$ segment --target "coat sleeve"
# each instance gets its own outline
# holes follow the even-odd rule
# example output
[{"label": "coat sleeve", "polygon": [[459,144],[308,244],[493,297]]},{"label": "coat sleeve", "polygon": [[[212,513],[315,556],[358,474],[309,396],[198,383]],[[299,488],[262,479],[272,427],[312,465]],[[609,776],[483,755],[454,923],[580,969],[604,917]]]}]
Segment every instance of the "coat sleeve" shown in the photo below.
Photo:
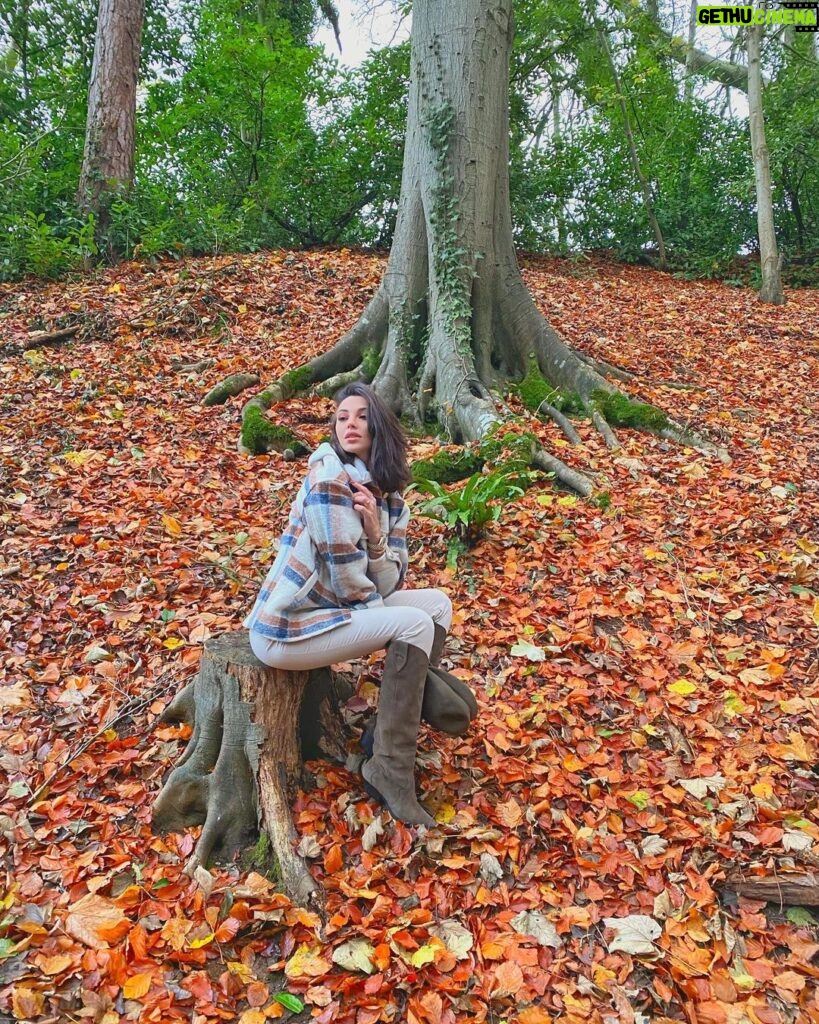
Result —
[{"label": "coat sleeve", "polygon": [[409,515],[409,509],[404,500],[393,498],[388,505],[389,521],[390,525],[387,534],[387,543],[384,555],[377,559],[370,559],[368,563],[368,574],[374,581],[380,595],[385,598],[402,587],[405,579],[408,562],[406,538]]},{"label": "coat sleeve", "polygon": [[367,553],[359,544],[362,534],[361,520],[353,505],[352,492],[349,485],[339,479],[317,480],[308,490],[304,498],[303,513],[305,524],[315,547],[318,558],[326,568],[332,590],[340,606],[354,608],[374,607],[382,604],[382,599],[373,580],[367,576]]}]

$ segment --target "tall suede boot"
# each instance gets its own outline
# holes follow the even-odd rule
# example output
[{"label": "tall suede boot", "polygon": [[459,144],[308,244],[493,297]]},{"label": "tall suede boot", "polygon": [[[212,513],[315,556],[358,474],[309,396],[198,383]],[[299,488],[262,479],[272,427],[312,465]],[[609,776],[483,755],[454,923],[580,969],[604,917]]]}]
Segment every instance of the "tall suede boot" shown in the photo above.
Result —
[{"label": "tall suede boot", "polygon": [[408,824],[421,824],[435,828],[435,821],[418,802],[415,793],[414,767],[422,704],[429,659],[424,651],[402,641],[393,641],[388,648],[382,679],[372,757],[363,764],[362,771],[368,792],[385,804],[396,819]]},{"label": "tall suede boot", "polygon": [[[430,667],[427,674],[427,685],[425,691],[422,718],[437,728],[455,735],[462,735],[478,711],[478,705],[473,693],[469,686],[457,677],[438,667],[443,650],[447,634],[442,626],[434,624],[434,638],[430,656]],[[463,709],[461,705],[465,706],[467,718],[463,720]],[[448,728],[447,725],[454,725],[458,728]],[[458,698],[457,702],[452,698]]]}]

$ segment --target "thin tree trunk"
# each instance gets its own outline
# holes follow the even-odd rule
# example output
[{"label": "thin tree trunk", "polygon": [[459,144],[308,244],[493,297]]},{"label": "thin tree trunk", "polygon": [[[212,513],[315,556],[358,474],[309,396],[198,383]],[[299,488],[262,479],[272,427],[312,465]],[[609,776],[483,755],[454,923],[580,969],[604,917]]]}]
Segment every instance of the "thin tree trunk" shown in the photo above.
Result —
[{"label": "thin tree trunk", "polygon": [[109,197],[133,183],[134,169],[136,96],[144,12],[144,0],[100,0],[93,62],[89,91],[85,147],[78,192],[78,203],[82,211],[98,213],[104,222]]},{"label": "thin tree trunk", "polygon": [[749,121],[757,200],[757,216],[762,284],[759,295],[762,301],[773,304],[783,304],[785,300],[781,279],[781,266],[778,252],[774,220],[768,147],[766,139],[762,99],[761,55],[762,25],[753,24],[749,27],[747,36]]},{"label": "thin tree trunk", "polygon": [[666,269],[667,261],[664,241],[661,229],[656,216],[650,185],[643,172],[631,125],[631,121],[621,81],[604,31],[599,27],[598,37],[607,59],[615,86],[617,100],[622,113],[627,143],[633,168],[639,183],[648,220],[658,248],[659,263],[660,269]]}]

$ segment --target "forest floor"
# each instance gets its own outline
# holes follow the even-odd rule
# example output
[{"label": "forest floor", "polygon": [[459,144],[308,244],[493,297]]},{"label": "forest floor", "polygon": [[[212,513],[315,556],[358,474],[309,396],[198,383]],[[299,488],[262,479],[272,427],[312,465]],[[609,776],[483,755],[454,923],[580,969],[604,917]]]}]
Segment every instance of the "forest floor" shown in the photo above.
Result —
[{"label": "forest floor", "polygon": [[[240,626],[274,552],[305,463],[236,454],[241,399],[206,409],[201,396],[230,372],[256,371],[264,384],[326,347],[352,324],[379,281],[384,259],[347,250],[127,264],[72,281],[0,285],[0,524],[0,1020],[35,1022],[226,1021],[256,1024],[279,1017],[347,1022],[658,1022],[787,1024],[819,1016],[819,797],[819,290],[790,292],[785,307],[763,306],[750,291],[592,260],[524,259],[525,276],[545,316],[580,348],[634,372],[630,391],[703,430],[730,450],[731,464],[625,429],[615,453],[581,420],[582,448],[571,448],[550,423],[536,428],[548,448],[595,477],[597,500],[584,501],[542,482],[527,492],[452,573],[442,527],[416,516],[411,526],[412,585],[446,588],[457,610],[446,662],[477,692],[481,715],[462,740],[421,731],[423,801],[452,832],[417,836],[367,800],[360,778],[328,763],[311,762],[314,784],[292,808],[299,840],[327,894],[328,921],[291,906],[260,873],[226,865],[193,883],[182,871],[196,833],[154,836],[150,829],[151,804],[184,745],[184,729],[156,723],[174,693],[194,676],[205,639]],[[308,397],[271,410],[313,445],[325,435],[331,402]],[[64,345],[21,351],[31,334],[78,321],[84,331]],[[358,668],[359,700],[374,701],[378,657]],[[752,898],[765,879],[781,885],[781,899]],[[214,365],[200,372],[174,368],[208,357]],[[435,448],[427,440],[412,443],[415,458]]]}]

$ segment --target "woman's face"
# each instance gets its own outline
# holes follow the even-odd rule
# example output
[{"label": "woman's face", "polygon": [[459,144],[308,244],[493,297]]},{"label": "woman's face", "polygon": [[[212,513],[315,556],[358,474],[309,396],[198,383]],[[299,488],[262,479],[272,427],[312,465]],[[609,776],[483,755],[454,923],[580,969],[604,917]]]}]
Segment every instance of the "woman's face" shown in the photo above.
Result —
[{"label": "woman's face", "polygon": [[366,463],[369,458],[372,443],[372,439],[369,423],[369,408],[367,400],[362,397],[353,395],[343,400],[336,409],[335,428],[336,437],[343,450],[359,458]]}]

